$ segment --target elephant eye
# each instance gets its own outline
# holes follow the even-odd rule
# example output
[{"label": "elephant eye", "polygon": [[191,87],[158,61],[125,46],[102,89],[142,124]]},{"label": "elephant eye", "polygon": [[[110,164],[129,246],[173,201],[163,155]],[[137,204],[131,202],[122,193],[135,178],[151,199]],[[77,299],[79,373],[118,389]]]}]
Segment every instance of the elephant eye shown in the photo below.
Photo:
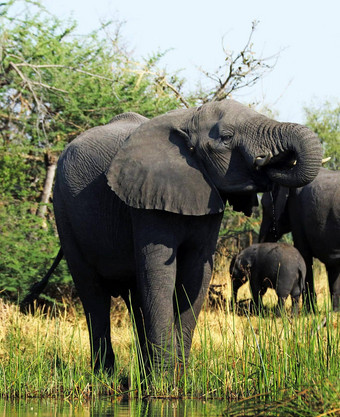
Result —
[{"label": "elephant eye", "polygon": [[231,134],[225,134],[221,135],[221,140],[225,142],[230,141],[233,137],[233,135]]},{"label": "elephant eye", "polygon": [[229,128],[225,129],[221,129],[220,132],[220,138],[222,142],[228,142],[232,140],[234,136],[234,132],[233,129]]},{"label": "elephant eye", "polygon": [[233,134],[221,134],[220,137],[220,143],[223,147],[227,147],[229,149],[231,145],[231,142],[233,138]]}]

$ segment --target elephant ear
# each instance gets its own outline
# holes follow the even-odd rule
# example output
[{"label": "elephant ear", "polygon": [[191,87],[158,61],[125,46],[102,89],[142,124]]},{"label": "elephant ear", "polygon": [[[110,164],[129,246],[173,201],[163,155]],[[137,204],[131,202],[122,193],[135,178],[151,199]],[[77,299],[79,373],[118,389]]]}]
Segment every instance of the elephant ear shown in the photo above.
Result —
[{"label": "elephant ear", "polygon": [[145,123],[135,130],[123,144],[112,160],[106,175],[109,185],[119,198],[129,206],[136,208],[162,210],[187,215],[202,215],[223,212],[224,204],[217,189],[208,177],[202,165],[190,148],[188,136],[178,127],[178,120],[174,111],[174,115],[168,114],[157,117]]}]

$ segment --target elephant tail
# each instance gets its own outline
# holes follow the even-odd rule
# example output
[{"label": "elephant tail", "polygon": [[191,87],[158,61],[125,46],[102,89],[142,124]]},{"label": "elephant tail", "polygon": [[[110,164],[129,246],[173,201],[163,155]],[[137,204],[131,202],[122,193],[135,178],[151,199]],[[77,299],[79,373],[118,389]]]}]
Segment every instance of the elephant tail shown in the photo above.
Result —
[{"label": "elephant tail", "polygon": [[20,310],[23,312],[28,312],[29,308],[33,306],[33,302],[35,301],[45,288],[48,283],[50,277],[60,262],[63,257],[63,252],[62,248],[60,248],[57,255],[54,260],[52,265],[42,280],[33,284],[28,295],[24,298],[20,304]]}]

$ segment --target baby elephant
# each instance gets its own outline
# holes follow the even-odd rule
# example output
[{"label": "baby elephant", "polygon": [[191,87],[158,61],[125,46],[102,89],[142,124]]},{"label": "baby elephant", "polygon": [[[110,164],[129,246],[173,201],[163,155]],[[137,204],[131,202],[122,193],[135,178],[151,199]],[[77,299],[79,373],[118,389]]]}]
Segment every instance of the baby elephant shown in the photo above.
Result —
[{"label": "baby elephant", "polygon": [[305,287],[306,266],[304,260],[297,249],[290,245],[283,243],[258,243],[250,246],[243,250],[236,256],[232,259],[230,267],[230,274],[232,281],[232,288],[233,304],[236,303],[238,289],[249,279],[255,308],[258,312],[259,302],[259,296],[262,298],[269,287],[275,289],[278,296],[278,311],[281,310],[288,295],[292,296],[292,310],[295,315],[298,311],[298,304],[299,298]]}]

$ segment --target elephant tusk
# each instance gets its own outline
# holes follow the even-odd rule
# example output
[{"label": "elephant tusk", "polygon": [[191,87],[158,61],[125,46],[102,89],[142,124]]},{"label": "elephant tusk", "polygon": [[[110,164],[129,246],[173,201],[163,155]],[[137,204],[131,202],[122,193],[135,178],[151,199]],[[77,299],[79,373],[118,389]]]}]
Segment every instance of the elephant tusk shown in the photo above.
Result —
[{"label": "elephant tusk", "polygon": [[328,158],[323,158],[321,162],[322,164],[322,165],[329,161],[331,158],[332,157],[326,157]]},{"label": "elephant tusk", "polygon": [[273,156],[271,152],[267,153],[269,154],[257,156],[255,159],[255,164],[259,167],[266,165],[271,159]]}]

